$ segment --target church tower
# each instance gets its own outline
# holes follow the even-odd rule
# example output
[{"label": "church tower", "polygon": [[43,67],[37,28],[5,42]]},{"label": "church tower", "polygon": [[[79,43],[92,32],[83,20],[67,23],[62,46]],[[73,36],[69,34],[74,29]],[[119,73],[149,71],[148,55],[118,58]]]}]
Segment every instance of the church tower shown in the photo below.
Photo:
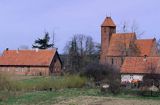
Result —
[{"label": "church tower", "polygon": [[106,59],[108,50],[111,37],[113,33],[116,33],[116,26],[111,18],[112,17],[106,17],[106,18],[102,24],[101,27],[101,48],[100,61],[102,64],[106,63]]}]

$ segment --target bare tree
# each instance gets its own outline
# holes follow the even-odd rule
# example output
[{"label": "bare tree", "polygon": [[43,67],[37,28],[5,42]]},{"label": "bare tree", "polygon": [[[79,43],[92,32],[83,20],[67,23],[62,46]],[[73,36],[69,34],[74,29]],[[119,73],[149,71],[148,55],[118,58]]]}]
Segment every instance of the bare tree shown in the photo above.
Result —
[{"label": "bare tree", "polygon": [[140,29],[138,24],[135,20],[130,24],[129,22],[125,21],[119,24],[121,25],[117,26],[119,27],[119,32],[123,32],[124,33],[129,32],[136,33],[137,37],[140,38],[141,38],[141,37],[145,32],[141,30]]},{"label": "bare tree", "polygon": [[65,47],[65,55],[69,57],[66,57],[68,64],[67,62],[69,69],[72,69],[74,71],[78,71],[88,64],[92,62],[98,61],[96,62],[100,61],[99,60],[97,56],[99,56],[99,53],[96,53],[99,51],[95,51],[99,48],[96,48],[96,44],[93,41],[92,37],[83,35],[84,34],[78,34],[74,35],[71,41],[69,41]]},{"label": "bare tree", "polygon": [[131,32],[137,33],[136,34],[139,39],[140,37],[141,39],[141,37],[145,32],[140,30],[139,26],[136,21],[133,21],[131,25]]},{"label": "bare tree", "polygon": [[157,42],[158,53],[160,56],[160,38]]},{"label": "bare tree", "polygon": [[52,39],[52,46],[53,44],[52,48],[56,47],[55,46],[55,32],[53,30]]}]

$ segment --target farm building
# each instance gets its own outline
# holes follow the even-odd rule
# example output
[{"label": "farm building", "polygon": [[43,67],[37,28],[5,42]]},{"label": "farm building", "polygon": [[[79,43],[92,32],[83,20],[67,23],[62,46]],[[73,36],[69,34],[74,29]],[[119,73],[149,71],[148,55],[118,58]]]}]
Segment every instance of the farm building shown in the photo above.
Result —
[{"label": "farm building", "polygon": [[121,72],[122,82],[129,81],[129,82],[136,81],[142,81],[143,79],[143,75],[151,73],[156,74],[160,74],[160,57],[126,57],[124,62],[121,68]]},{"label": "farm building", "polygon": [[37,50],[39,49],[33,50],[7,50],[9,49],[5,50],[0,58],[0,71],[5,72],[7,72],[20,75],[41,75],[46,76],[50,75],[59,74],[61,73],[62,64],[58,53],[56,49],[42,50]]},{"label": "farm building", "polygon": [[155,38],[151,39],[137,39],[136,33],[116,33],[116,26],[111,17],[106,17],[106,18],[102,24],[101,27],[101,46],[100,63],[103,64],[109,64],[113,65],[121,70],[121,81],[123,82],[142,81],[142,79],[144,75],[149,73],[160,74],[160,68],[159,70],[160,64],[160,58],[158,54],[158,51]]}]

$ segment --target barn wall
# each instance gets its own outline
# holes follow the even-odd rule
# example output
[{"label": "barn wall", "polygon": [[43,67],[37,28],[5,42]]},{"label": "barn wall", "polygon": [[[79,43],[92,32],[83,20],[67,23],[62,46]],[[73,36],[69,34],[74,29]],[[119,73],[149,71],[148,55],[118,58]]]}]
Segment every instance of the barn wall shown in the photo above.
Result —
[{"label": "barn wall", "polygon": [[0,71],[5,72],[12,73],[10,74],[24,75],[34,75],[32,76],[37,75],[38,76],[39,75],[48,76],[49,74],[49,67],[17,67],[19,66],[15,67],[8,67],[2,66],[4,67],[0,67]]},{"label": "barn wall", "polygon": [[54,74],[61,74],[62,70],[62,65],[60,60],[57,54],[56,53],[54,59],[53,59],[51,64],[50,67],[50,71],[51,75]]}]

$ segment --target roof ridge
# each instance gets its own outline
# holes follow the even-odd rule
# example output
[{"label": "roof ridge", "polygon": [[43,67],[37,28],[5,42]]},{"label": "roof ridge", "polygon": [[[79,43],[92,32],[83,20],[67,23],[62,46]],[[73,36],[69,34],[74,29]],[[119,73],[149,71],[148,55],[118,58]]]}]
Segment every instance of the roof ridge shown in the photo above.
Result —
[{"label": "roof ridge", "polygon": [[[3,50],[6,51],[36,51],[36,49],[10,49],[8,50]],[[58,49],[55,48],[53,49],[38,49],[38,51],[54,51]]]},{"label": "roof ridge", "polygon": [[152,39],[136,39],[139,40],[154,40],[154,38]]},{"label": "roof ridge", "polygon": [[124,32],[120,33],[112,33],[115,34],[136,34],[134,32],[130,32],[124,33],[126,32],[122,33]]}]

